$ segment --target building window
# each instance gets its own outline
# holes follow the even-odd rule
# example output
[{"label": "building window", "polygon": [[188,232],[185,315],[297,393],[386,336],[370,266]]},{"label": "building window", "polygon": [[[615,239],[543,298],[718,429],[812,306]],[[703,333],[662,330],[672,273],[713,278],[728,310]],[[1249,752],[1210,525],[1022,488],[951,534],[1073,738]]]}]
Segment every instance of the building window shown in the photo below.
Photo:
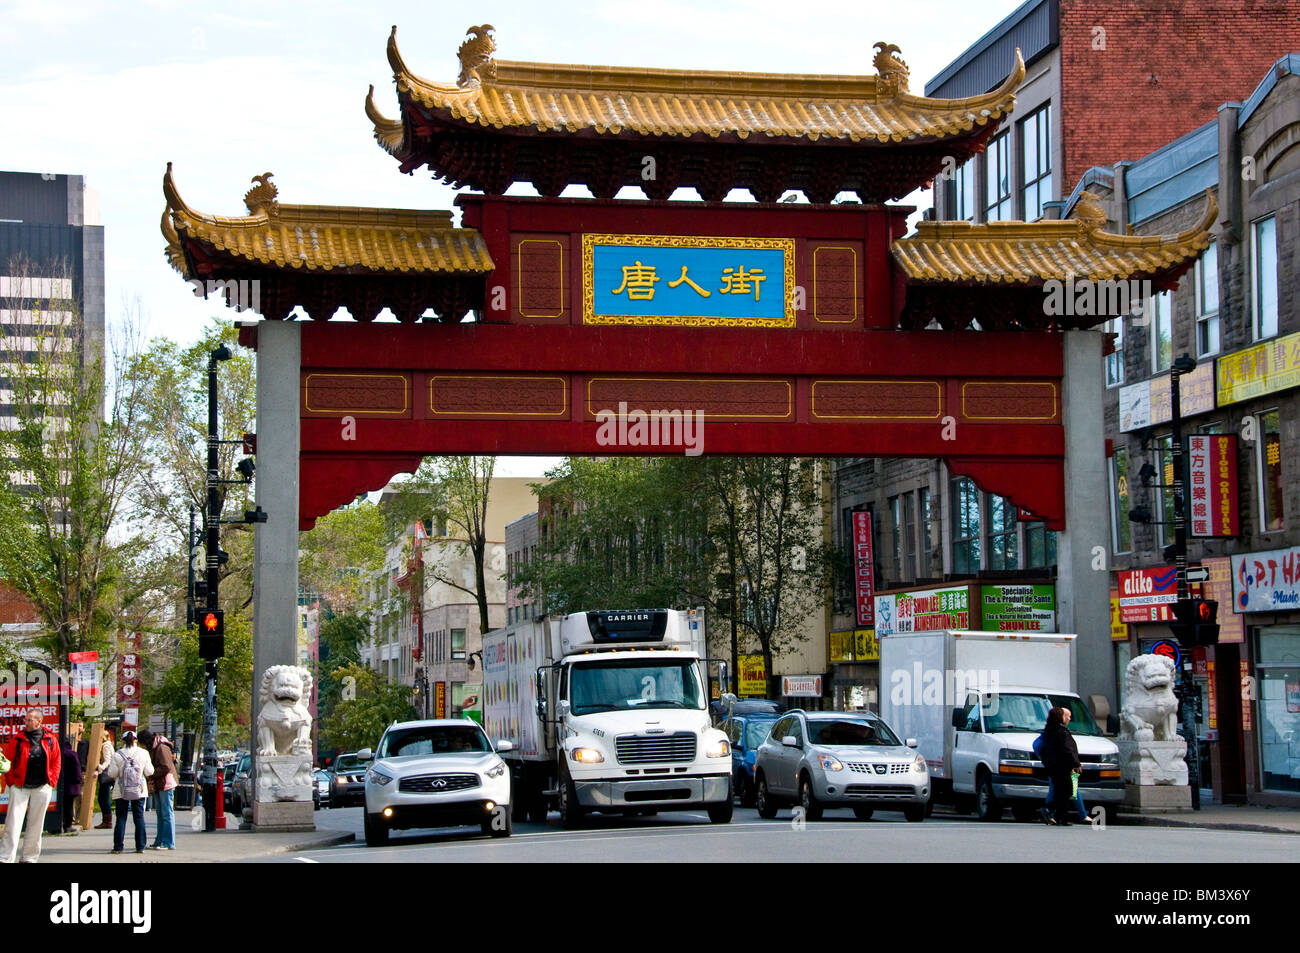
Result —
[{"label": "building window", "polygon": [[1262,789],[1300,793],[1300,773],[1296,771],[1297,753],[1296,727],[1300,716],[1300,628],[1271,626],[1259,629],[1256,656],[1256,671],[1258,679],[1258,722],[1256,728],[1258,736]]},{"label": "building window", "polygon": [[1197,356],[1201,357],[1218,353],[1220,347],[1219,334],[1219,283],[1216,244],[1210,244],[1197,261],[1195,271],[1197,330]]},{"label": "building window", "polygon": [[915,554],[916,526],[916,504],[915,495],[910,492],[903,496],[903,542],[904,548],[901,572],[906,580],[915,580],[917,573]]},{"label": "building window", "polygon": [[1019,568],[1017,507],[1008,499],[994,495],[989,496],[989,519],[988,568],[992,570],[1005,570]]},{"label": "building window", "polygon": [[1024,528],[1025,542],[1025,568],[1054,566],[1057,562],[1057,535],[1055,531],[1048,529],[1044,522],[1027,523]]},{"label": "building window", "polygon": [[1053,187],[1051,165],[1050,105],[1042,107],[1020,123],[1021,143],[1024,221],[1030,222],[1042,219],[1044,203],[1051,200]]},{"label": "building window", "polygon": [[1275,409],[1259,415],[1258,420],[1260,439],[1258,443],[1259,460],[1261,513],[1262,528],[1264,532],[1280,530],[1284,527],[1283,481],[1280,444],[1279,412]]},{"label": "building window", "polygon": [[940,529],[938,525],[938,511],[933,494],[927,488],[919,491],[920,516],[922,521],[924,549],[920,561],[923,576],[938,577],[942,575],[942,554],[936,546],[936,541],[940,539]]},{"label": "building window", "polygon": [[1252,280],[1252,295],[1255,338],[1259,340],[1274,336],[1278,333],[1278,265],[1275,218],[1271,217],[1255,222],[1253,231]]},{"label": "building window", "polygon": [[1122,384],[1124,380],[1124,318],[1120,316],[1107,321],[1105,325],[1105,331],[1115,335],[1113,352],[1105,356],[1105,363],[1106,385],[1110,387]]},{"label": "building window", "polygon": [[1132,524],[1128,517],[1132,507],[1129,493],[1128,448],[1116,447],[1111,461],[1110,474],[1113,505],[1112,512],[1112,527],[1113,549],[1115,554],[1132,552]]},{"label": "building window", "polygon": [[1149,301],[1151,324],[1152,368],[1155,373],[1169,370],[1172,364],[1173,343],[1172,338],[1172,292],[1164,291],[1153,296]]},{"label": "building window", "polygon": [[958,478],[951,481],[952,521],[952,561],[954,574],[974,574],[980,570],[980,550],[981,534],[980,493],[973,481],[968,478]]},{"label": "building window", "polygon": [[986,150],[986,180],[985,221],[1009,220],[1012,216],[1012,200],[1010,163],[1011,141],[1007,131],[992,139]]},{"label": "building window", "polygon": [[952,219],[975,222],[977,214],[978,197],[977,182],[977,161],[972,158],[955,171],[951,180],[951,197],[950,210]]},{"label": "building window", "polygon": [[900,580],[904,578],[903,562],[904,558],[904,547],[902,525],[901,496],[896,496],[887,500],[890,512],[892,529],[892,555],[894,560],[896,579]]},{"label": "building window", "polygon": [[466,658],[465,649],[465,629],[451,629],[451,659],[456,660],[462,660]]}]

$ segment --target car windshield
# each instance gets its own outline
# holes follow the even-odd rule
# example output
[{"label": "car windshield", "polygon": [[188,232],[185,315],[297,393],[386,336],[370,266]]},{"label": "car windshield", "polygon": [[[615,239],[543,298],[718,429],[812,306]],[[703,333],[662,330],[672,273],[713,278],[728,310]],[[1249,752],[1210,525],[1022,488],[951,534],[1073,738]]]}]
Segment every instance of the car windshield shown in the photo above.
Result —
[{"label": "car windshield", "polygon": [[1048,712],[1053,707],[1065,707],[1071,711],[1070,731],[1075,735],[1096,736],[1101,734],[1091,714],[1079,699],[1075,697],[1001,693],[984,697],[984,723],[986,732],[1004,732],[1017,731],[1040,733],[1045,729]]},{"label": "car windshield", "polygon": [[364,770],[365,766],[365,762],[353,755],[340,756],[336,762],[335,767],[336,773],[354,772]]},{"label": "car windshield", "polygon": [[483,753],[491,750],[486,738],[481,729],[471,725],[439,725],[399,729],[388,732],[381,743],[378,754],[379,758],[409,757],[453,753]]},{"label": "car windshield", "polygon": [[748,720],[745,725],[744,743],[746,750],[752,750],[762,745],[770,733],[771,728],[777,719]]},{"label": "car windshield", "polygon": [[582,715],[605,711],[673,708],[680,709],[703,710],[705,706],[693,660],[633,660],[574,665],[571,676],[570,706],[573,714]]},{"label": "car windshield", "polygon": [[815,744],[827,746],[897,746],[901,743],[888,727],[883,722],[873,719],[811,719],[807,720],[810,741]]}]

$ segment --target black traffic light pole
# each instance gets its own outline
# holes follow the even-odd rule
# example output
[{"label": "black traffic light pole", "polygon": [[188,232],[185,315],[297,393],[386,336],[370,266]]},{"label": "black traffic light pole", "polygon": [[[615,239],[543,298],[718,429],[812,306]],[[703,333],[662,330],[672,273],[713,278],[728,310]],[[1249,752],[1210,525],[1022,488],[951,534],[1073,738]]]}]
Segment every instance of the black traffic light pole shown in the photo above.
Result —
[{"label": "black traffic light pole", "polygon": [[[1187,563],[1187,509],[1185,493],[1186,482],[1181,413],[1180,376],[1195,370],[1195,361],[1186,354],[1173,362],[1171,369],[1171,403],[1173,487],[1175,514],[1175,535],[1174,552],[1177,577],[1177,598],[1181,606],[1188,599]],[[1186,759],[1192,806],[1194,810],[1200,810],[1199,745],[1194,697],[1196,692],[1192,661],[1189,657],[1193,646],[1185,645],[1181,676],[1182,688],[1181,710],[1183,733],[1187,743]]]},{"label": "black traffic light pole", "polygon": [[[208,423],[206,481],[207,503],[206,563],[206,610],[218,610],[221,508],[218,449],[220,445],[218,426],[217,385],[217,364],[232,357],[229,348],[223,345],[211,352],[208,369]],[[216,827],[216,811],[225,809],[217,801],[217,775],[218,769],[216,689],[218,666],[218,658],[205,658],[205,698],[203,722],[203,755],[202,790],[205,831],[214,831]],[[204,634],[200,631],[199,637],[202,644]]]}]

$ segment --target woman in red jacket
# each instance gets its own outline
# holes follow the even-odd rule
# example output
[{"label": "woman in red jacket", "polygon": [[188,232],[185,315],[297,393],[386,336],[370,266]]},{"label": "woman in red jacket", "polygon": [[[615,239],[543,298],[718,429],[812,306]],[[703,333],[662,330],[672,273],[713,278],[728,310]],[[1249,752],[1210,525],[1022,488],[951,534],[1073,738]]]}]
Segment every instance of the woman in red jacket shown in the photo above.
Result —
[{"label": "woman in red jacket", "polygon": [[42,726],[42,715],[38,709],[32,708],[25,713],[25,731],[17,734],[3,745],[4,756],[11,762],[11,770],[3,777],[10,795],[3,835],[0,839],[0,862],[14,863],[18,845],[19,831],[23,829],[21,862],[34,864],[39,858],[45,815],[61,770],[61,749],[55,734]]}]

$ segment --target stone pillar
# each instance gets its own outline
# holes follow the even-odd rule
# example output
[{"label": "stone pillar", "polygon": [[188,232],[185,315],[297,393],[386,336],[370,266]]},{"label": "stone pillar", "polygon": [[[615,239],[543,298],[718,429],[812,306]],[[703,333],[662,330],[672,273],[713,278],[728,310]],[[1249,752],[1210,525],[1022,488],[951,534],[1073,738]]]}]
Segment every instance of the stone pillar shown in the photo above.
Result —
[{"label": "stone pillar", "polygon": [[1109,698],[1111,711],[1117,711],[1115,662],[1110,637],[1109,603],[1110,501],[1106,468],[1104,428],[1102,333],[1098,331],[1066,331],[1064,336],[1064,365],[1062,407],[1066,446],[1064,475],[1066,530],[1058,536],[1058,625],[1061,632],[1076,633],[1075,671],[1077,691],[1085,703],[1093,693]]},{"label": "stone pillar", "polygon": [[[254,659],[250,750],[254,759],[253,782],[256,786],[258,756],[256,732],[259,688],[264,670],[274,665],[297,665],[298,529],[299,493],[301,326],[293,321],[264,320],[257,324],[257,442],[255,490],[256,503],[267,515],[267,522],[255,526],[254,567]],[[312,827],[311,800],[307,799],[305,824]],[[273,825],[301,826],[278,816]],[[254,791],[254,827],[258,826],[257,812],[258,794]]]}]

